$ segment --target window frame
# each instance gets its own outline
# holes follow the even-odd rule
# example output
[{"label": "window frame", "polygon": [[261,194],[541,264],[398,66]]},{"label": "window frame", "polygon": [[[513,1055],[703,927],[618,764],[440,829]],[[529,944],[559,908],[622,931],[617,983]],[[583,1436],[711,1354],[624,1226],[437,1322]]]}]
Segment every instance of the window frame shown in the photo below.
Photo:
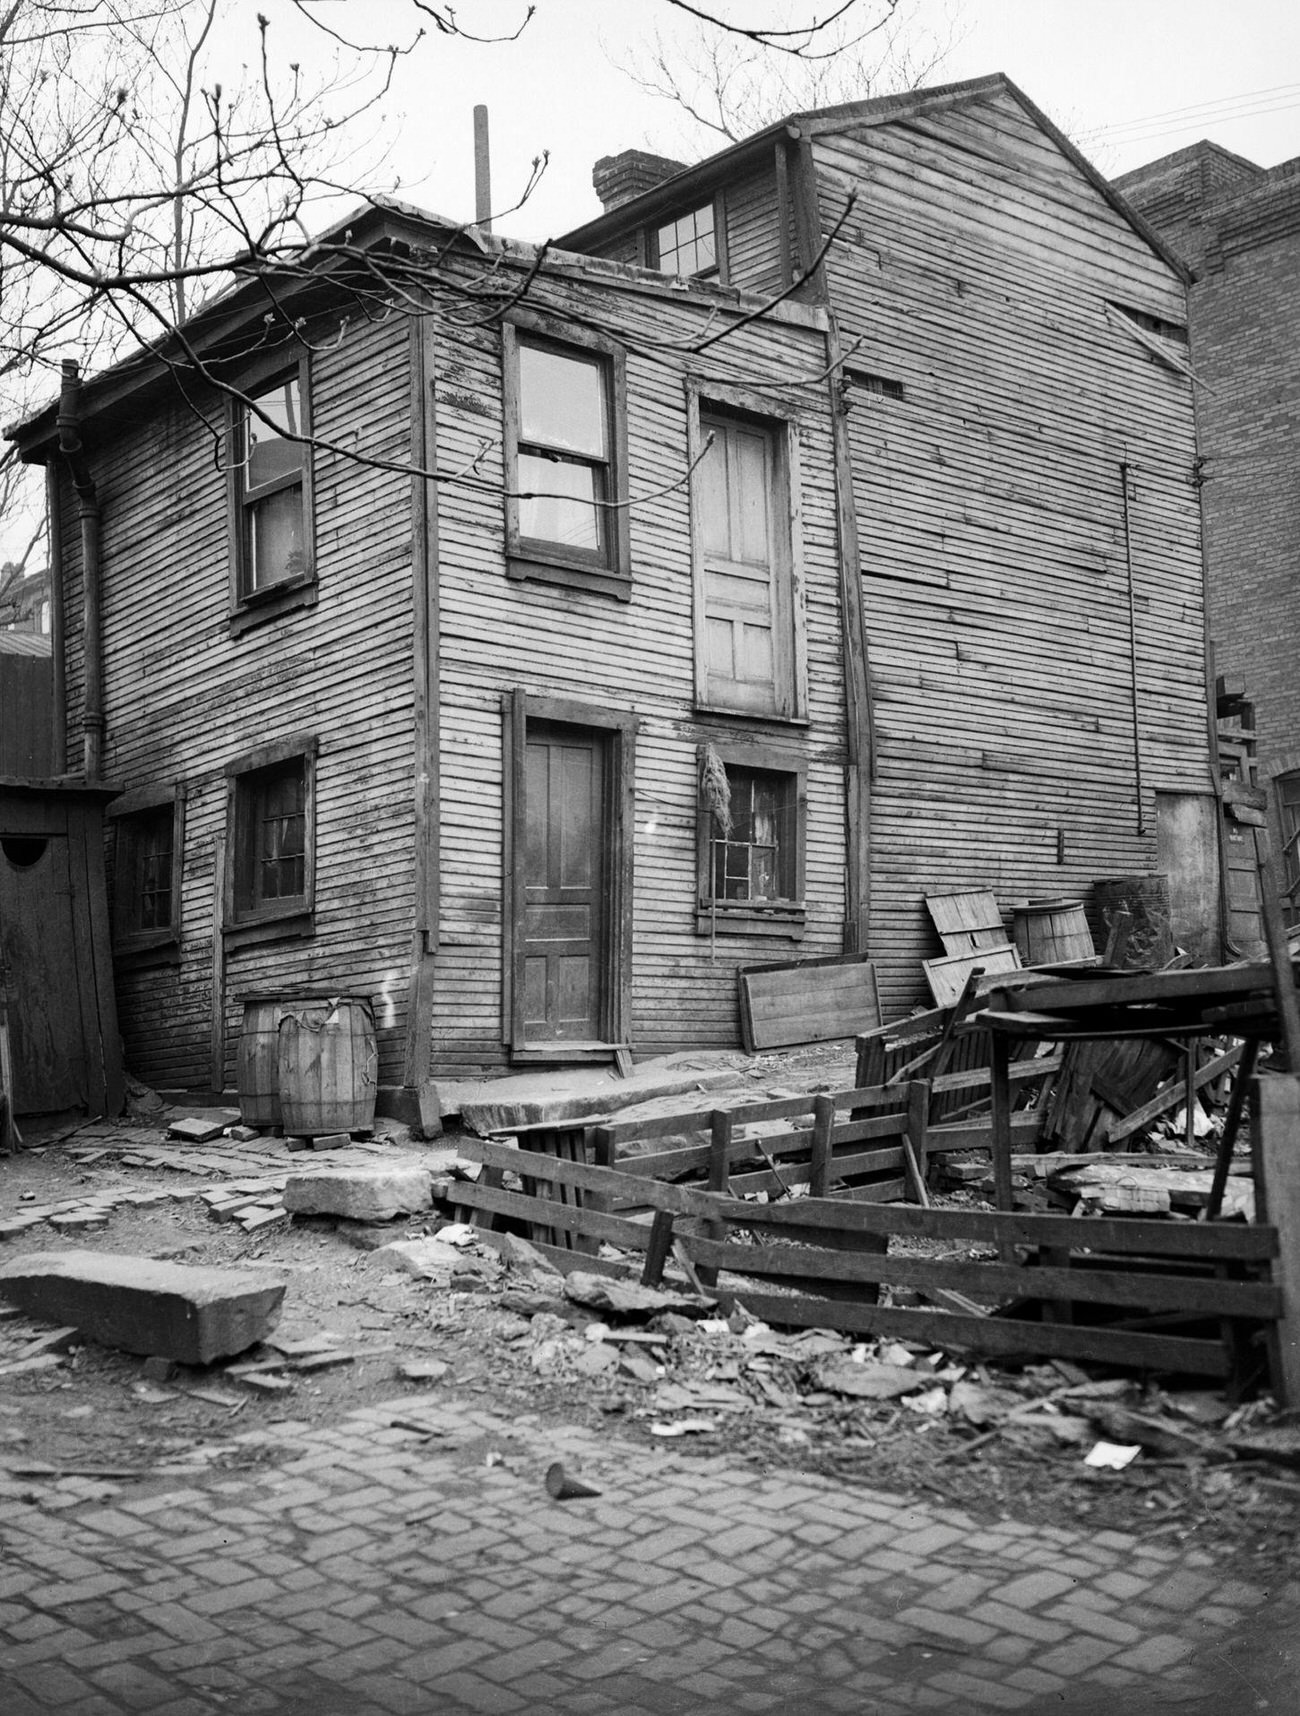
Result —
[{"label": "window frame", "polygon": [[773,410],[771,400],[745,389],[694,379],[687,382],[687,432],[689,465],[694,474],[705,451],[705,418],[712,414],[766,430],[772,447],[774,462],[773,492],[787,503],[773,507],[774,575],[785,582],[780,608],[781,636],[773,635],[774,663],[778,647],[786,651],[786,674],[774,674],[771,706],[758,709],[748,702],[722,700],[710,686],[707,646],[708,598],[699,478],[693,474],[689,492],[693,603],[694,692],[696,712],[748,718],[770,724],[807,725],[808,693],[802,487],[799,425],[793,414]]},{"label": "window frame", "polygon": [[724,935],[777,937],[795,941],[802,940],[806,926],[807,764],[805,757],[786,749],[715,738],[696,747],[697,782],[709,742],[725,766],[789,777],[794,791],[794,837],[793,870],[796,892],[794,898],[769,901],[717,899],[713,893],[713,814],[697,790],[696,839],[696,934],[701,936]]},{"label": "window frame", "polygon": [[[316,868],[316,768],[319,745],[314,734],[296,734],[243,753],[226,764],[226,840],[223,933],[227,947],[310,934],[314,931]],[[246,825],[254,778],[297,762],[302,764],[304,791],[304,892],[268,903],[247,905],[245,892],[246,852],[251,850]]]},{"label": "window frame", "polygon": [[[504,494],[507,576],[517,580],[531,580],[631,599],[630,519],[627,503],[628,457],[626,354],[619,342],[589,330],[571,327],[548,318],[515,312],[502,325]],[[521,396],[518,352],[521,341],[589,360],[595,355],[602,366],[609,437],[608,496],[619,504],[608,509],[607,549],[603,557],[522,535],[520,526],[519,461],[521,446]]]},{"label": "window frame", "polygon": [[[710,196],[668,213],[648,224],[644,230],[644,246],[646,265],[669,278],[726,285],[729,276],[727,244],[725,196],[720,188]],[[697,213],[706,207],[712,211],[715,260],[710,268],[685,275],[676,272],[669,274],[660,261],[659,238],[661,229]]]},{"label": "window frame", "polygon": [[[314,519],[313,407],[309,353],[268,355],[264,362],[240,374],[237,395],[228,398],[226,425],[230,583],[229,623],[232,635],[296,609],[315,605],[317,598],[317,561]],[[297,379],[304,440],[301,481],[303,538],[305,565],[301,572],[260,589],[252,589],[248,546],[247,517],[251,507],[278,490],[268,486],[259,494],[250,496],[246,482],[245,431],[249,408],[246,402],[290,378]]]},{"label": "window frame", "polygon": [[[133,964],[178,963],[181,937],[183,856],[186,793],[182,782],[172,781],[120,794],[108,807],[105,815],[113,834],[112,944],[115,957]],[[171,812],[171,851],[169,885],[171,905],[170,922],[165,926],[145,928],[140,925],[139,858],[135,830],[145,818]]]}]

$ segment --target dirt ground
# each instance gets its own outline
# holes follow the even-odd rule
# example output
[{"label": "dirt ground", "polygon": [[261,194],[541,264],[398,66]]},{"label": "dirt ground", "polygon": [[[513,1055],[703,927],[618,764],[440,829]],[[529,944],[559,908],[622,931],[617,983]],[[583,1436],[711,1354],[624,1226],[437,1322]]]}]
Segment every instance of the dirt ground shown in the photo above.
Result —
[{"label": "dirt ground", "polygon": [[[409,1381],[413,1395],[434,1386],[454,1396],[476,1396],[516,1421],[608,1423],[625,1435],[662,1434],[662,1377],[701,1394],[706,1427],[680,1436],[682,1453],[729,1451],[767,1469],[816,1470],[850,1483],[942,1498],[981,1517],[1126,1531],[1167,1543],[1211,1549],[1223,1571],[1235,1564],[1255,1578],[1292,1561],[1300,1531],[1300,1470],[1283,1464],[1243,1463],[1223,1449],[1175,1457],[1144,1455],[1123,1471],[1095,1470],[1083,1464],[1084,1446],[1063,1443],[1040,1425],[979,1434],[948,1412],[930,1416],[895,1400],[845,1399],[815,1386],[796,1342],[750,1367],[743,1341],[725,1330],[672,1325],[666,1342],[620,1348],[640,1358],[594,1370],[585,1333],[598,1314],[560,1299],[539,1314],[519,1278],[487,1252],[485,1267],[446,1286],[404,1276],[378,1258],[364,1230],[326,1218],[281,1220],[253,1234],[212,1218],[197,1192],[222,1176],[123,1164],[123,1156],[163,1141],[164,1116],[152,1123],[94,1127],[98,1158],[88,1165],[71,1155],[87,1138],[28,1129],[28,1150],[0,1161],[0,1222],[28,1208],[98,1195],[110,1187],[173,1193],[165,1204],[117,1207],[98,1231],[55,1237],[48,1226],[34,1226],[0,1243],[0,1262],[25,1252],[76,1246],[209,1265],[255,1264],[275,1269],[289,1282],[276,1339],[329,1338],[348,1359],[313,1370],[268,1372],[251,1381],[230,1376],[227,1362],[161,1377],[142,1360],[87,1342],[45,1369],[3,1373],[45,1330],[22,1317],[0,1316],[0,1480],[55,1508],[83,1498],[99,1482],[148,1484],[211,1469],[238,1471],[278,1457],[246,1433],[273,1424],[325,1425],[352,1407],[393,1397],[405,1364],[446,1364],[442,1376]],[[969,1367],[955,1354],[964,1374],[1010,1398],[1032,1398],[1064,1383],[1055,1367]],[[455,1136],[427,1146],[390,1127],[392,1152],[446,1164]],[[393,1222],[385,1237],[414,1237],[450,1218],[446,1210]],[[1165,1404],[1178,1398],[1178,1385],[1166,1378]],[[945,1363],[916,1351],[917,1363]]]}]

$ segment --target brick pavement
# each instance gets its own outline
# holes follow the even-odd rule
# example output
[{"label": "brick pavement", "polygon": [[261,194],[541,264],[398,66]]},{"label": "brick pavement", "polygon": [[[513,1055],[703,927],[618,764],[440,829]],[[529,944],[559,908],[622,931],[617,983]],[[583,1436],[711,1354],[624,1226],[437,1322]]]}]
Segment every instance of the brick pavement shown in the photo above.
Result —
[{"label": "brick pavement", "polygon": [[[0,1500],[0,1708],[6,1716],[211,1716],[417,1716],[446,1712],[573,1716],[838,1712],[882,1716],[917,1711],[1093,1713],[1300,1709],[1263,1679],[1266,1655],[1244,1643],[1268,1592],[1218,1575],[1208,1554],[1149,1546],[1116,1531],[1087,1534],[1006,1520],[990,1526],[949,1509],[796,1473],[763,1474],[739,1463],[496,1417],[476,1404],[407,1395],[316,1432],[285,1424],[240,1439],[275,1462],[254,1471],[117,1488],[69,1483],[20,1501],[14,1482]],[[559,1504],[544,1493],[542,1473],[559,1457],[601,1487],[599,1497]]]}]

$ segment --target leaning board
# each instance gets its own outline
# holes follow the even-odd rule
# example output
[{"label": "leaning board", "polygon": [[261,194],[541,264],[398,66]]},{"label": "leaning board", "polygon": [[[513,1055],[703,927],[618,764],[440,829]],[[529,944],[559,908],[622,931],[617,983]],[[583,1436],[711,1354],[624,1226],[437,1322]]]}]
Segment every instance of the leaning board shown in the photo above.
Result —
[{"label": "leaning board", "polygon": [[768,964],[738,969],[738,980],[743,1042],[747,1053],[849,1037],[882,1024],[875,968],[862,954],[851,954],[805,960],[794,963]]}]

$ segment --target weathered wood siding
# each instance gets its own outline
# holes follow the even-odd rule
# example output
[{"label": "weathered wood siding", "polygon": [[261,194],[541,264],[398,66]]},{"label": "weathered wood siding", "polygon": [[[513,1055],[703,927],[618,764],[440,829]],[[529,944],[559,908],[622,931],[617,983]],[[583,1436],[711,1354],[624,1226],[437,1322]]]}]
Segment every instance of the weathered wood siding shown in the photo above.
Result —
[{"label": "weathered wood siding", "polygon": [[[626,336],[630,491],[650,498],[631,508],[631,601],[506,578],[501,497],[445,484],[440,499],[442,810],[442,920],[434,1003],[433,1064],[441,1072],[503,1063],[502,998],[503,695],[515,689],[637,714],[632,1040],[637,1053],[739,1044],[735,968],[743,963],[839,951],[844,902],[844,727],[832,458],[825,383],[795,386],[793,377],[817,374],[826,361],[821,333],[785,322],[752,327],[693,359],[667,349],[703,328],[706,311],[657,285],[614,292],[550,281],[529,294],[532,308],[574,309]],[[687,375],[748,387],[765,376],[788,384],[771,393],[773,414],[794,408],[800,439],[811,721],[805,729],[753,721],[699,723],[695,717],[687,440]],[[722,934],[712,959],[708,939],[695,933],[697,744],[727,728],[756,737],[781,733],[809,761],[807,928],[801,943]],[[493,330],[442,343],[436,381],[439,465],[501,480],[501,338]]]},{"label": "weathered wood siding", "polygon": [[727,240],[728,282],[758,296],[769,297],[780,291],[783,283],[775,169],[769,165],[766,169],[727,186],[724,194]]},{"label": "weathered wood siding", "polygon": [[[0,776],[46,777],[63,769],[63,759],[53,759],[52,691],[52,661],[49,651],[28,653],[4,648],[4,640],[0,640]],[[16,634],[19,642],[25,641],[25,634]]]},{"label": "weathered wood siding", "polygon": [[[852,388],[851,445],[876,709],[870,950],[879,967],[887,1016],[923,996],[919,960],[940,951],[922,904],[926,892],[990,886],[1000,898],[1085,895],[1092,879],[1156,867],[1154,790],[1195,790],[1208,784],[1192,388],[1107,317],[1108,299],[1181,324],[1186,318],[1183,284],[1013,100],[1004,96],[921,120],[819,137],[815,146],[823,226],[829,228],[856,187],[858,208],[828,263],[831,295],[855,364],[903,383],[902,401]],[[1128,570],[1121,465],[1131,470],[1129,509],[1137,663],[1136,708],[1131,683]],[[1142,803],[1136,798],[1135,728],[1140,748]]]},{"label": "weathered wood siding", "polygon": [[[133,789],[184,781],[186,796],[179,964],[120,965],[118,993],[127,1064],[136,1075],[160,1087],[204,1087],[209,1083],[216,839],[226,824],[225,763],[259,744],[306,730],[317,734],[315,936],[227,949],[225,995],[226,1079],[231,1084],[244,995],[300,985],[372,996],[380,1023],[380,1081],[400,1084],[411,931],[413,845],[410,489],[404,476],[374,471],[319,448],[315,452],[315,543],[319,604],[230,636],[226,481],[214,463],[211,437],[193,414],[180,404],[155,410],[91,454],[103,518],[103,615],[107,777]],[[406,459],[409,447],[406,329],[397,321],[383,329],[353,324],[339,346],[319,349],[311,370],[315,428],[322,437],[382,458]],[[70,752],[78,753],[81,673],[80,556],[66,481],[63,506],[69,648]]]}]

